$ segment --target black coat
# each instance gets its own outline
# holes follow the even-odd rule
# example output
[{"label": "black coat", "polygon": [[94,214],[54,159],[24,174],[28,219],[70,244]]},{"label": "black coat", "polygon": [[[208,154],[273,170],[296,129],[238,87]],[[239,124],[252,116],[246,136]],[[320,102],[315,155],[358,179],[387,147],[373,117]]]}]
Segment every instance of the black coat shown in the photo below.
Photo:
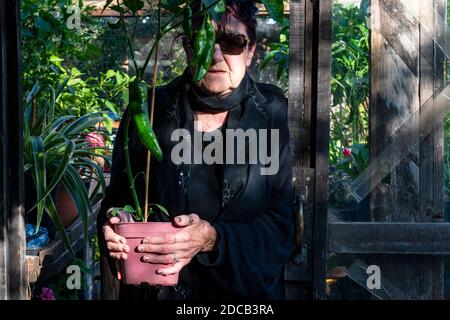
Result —
[{"label": "black coat", "polygon": [[[210,221],[216,230],[220,239],[215,254],[201,253],[197,254],[190,263],[182,269],[180,276],[180,284],[175,290],[166,288],[154,297],[161,299],[195,298],[206,299],[255,298],[262,299],[282,299],[284,295],[282,276],[285,264],[294,247],[295,219],[293,205],[292,173],[287,114],[287,100],[281,90],[273,85],[257,84],[252,81],[251,88],[238,114],[230,112],[226,128],[257,129],[279,129],[280,142],[279,171],[274,175],[260,175],[261,164],[237,164],[225,166],[223,178],[221,213],[215,221]],[[165,86],[156,89],[154,128],[165,157],[161,163],[153,159],[151,165],[151,191],[150,202],[161,204],[166,207],[172,217],[182,214],[192,213],[185,205],[185,193],[189,175],[184,165],[174,165],[170,158],[172,147],[178,142],[171,142],[172,130],[183,126],[183,103],[179,102],[184,85],[181,76]],[[107,255],[101,227],[106,221],[106,210],[111,207],[121,207],[132,202],[124,169],[123,140],[123,125],[118,131],[114,148],[111,181],[109,185],[98,216],[99,243],[103,255]],[[135,128],[130,126],[131,158],[134,175],[141,171],[145,172],[147,152],[137,138]],[[139,179],[136,183],[139,197],[143,204],[144,190],[143,179]],[[160,216],[154,216],[152,220],[165,220]],[[110,258],[110,266],[114,274],[114,264]]]}]

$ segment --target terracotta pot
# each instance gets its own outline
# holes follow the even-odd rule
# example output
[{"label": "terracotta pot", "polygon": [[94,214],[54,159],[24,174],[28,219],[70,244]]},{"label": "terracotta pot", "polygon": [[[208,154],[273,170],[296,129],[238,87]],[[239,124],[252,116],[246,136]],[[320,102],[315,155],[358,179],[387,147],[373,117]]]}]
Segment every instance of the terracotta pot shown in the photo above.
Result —
[{"label": "terracotta pot", "polygon": [[115,226],[115,232],[125,238],[130,249],[130,251],[127,256],[127,260],[121,262],[121,275],[122,281],[126,284],[138,285],[144,283],[154,286],[173,286],[178,283],[179,273],[167,276],[155,273],[158,269],[168,265],[160,264],[154,264],[143,262],[143,256],[146,254],[137,251],[137,247],[141,244],[143,239],[150,236],[161,235],[178,231],[179,229],[175,227],[169,222],[150,222],[146,223],[121,223]]},{"label": "terracotta pot", "polygon": [[74,201],[69,193],[62,184],[58,189],[57,199],[56,204],[57,213],[64,227],[69,227],[78,216],[78,212]]}]

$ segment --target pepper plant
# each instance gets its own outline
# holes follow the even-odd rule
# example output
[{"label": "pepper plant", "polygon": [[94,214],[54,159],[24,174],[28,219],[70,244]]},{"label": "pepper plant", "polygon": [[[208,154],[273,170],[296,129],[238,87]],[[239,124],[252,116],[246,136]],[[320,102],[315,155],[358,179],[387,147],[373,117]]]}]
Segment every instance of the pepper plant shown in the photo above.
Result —
[{"label": "pepper plant", "polygon": [[[108,8],[118,13],[119,17],[116,23],[110,24],[112,29],[121,29],[126,36],[129,53],[136,73],[134,80],[129,84],[129,113],[124,123],[124,149],[126,170],[134,206],[126,205],[122,210],[132,213],[137,221],[148,222],[148,202],[150,163],[150,157],[154,156],[158,161],[162,160],[163,154],[152,128],[154,108],[159,43],[163,37],[172,31],[181,28],[188,39],[192,41],[193,56],[189,65],[195,66],[195,73],[192,81],[199,81],[204,77],[211,65],[215,41],[215,32],[213,21],[219,21],[226,8],[226,0],[160,0],[156,1],[146,0],[125,0],[121,1],[107,0],[104,9]],[[143,211],[140,205],[134,183],[137,176],[133,176],[128,148],[129,142],[129,127],[132,120],[135,124],[140,141],[148,150],[145,178],[145,205]],[[137,24],[135,23],[132,32],[128,31],[125,21],[126,17],[142,18],[151,15],[156,18],[157,28],[157,33],[153,44],[142,66],[138,66],[133,47],[133,42]],[[283,16],[284,5],[282,0],[262,0],[269,14],[277,19]],[[149,87],[144,78],[145,72],[152,56],[154,58],[152,83],[150,87],[152,91],[152,98],[150,110],[150,115],[148,114],[147,93]],[[193,30],[193,18],[200,18],[201,22],[199,27]],[[200,6],[198,11],[193,12],[191,6],[195,2]],[[153,204],[161,210],[167,214],[166,209],[159,205]],[[117,214],[118,210],[114,210],[112,214]]]}]

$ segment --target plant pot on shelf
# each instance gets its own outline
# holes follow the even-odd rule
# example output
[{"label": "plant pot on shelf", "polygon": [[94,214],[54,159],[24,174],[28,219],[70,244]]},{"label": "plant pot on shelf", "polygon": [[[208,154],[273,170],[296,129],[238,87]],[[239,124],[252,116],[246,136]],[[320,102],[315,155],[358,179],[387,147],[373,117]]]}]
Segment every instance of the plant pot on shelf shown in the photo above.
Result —
[{"label": "plant pot on shelf", "polygon": [[76,205],[74,201],[69,193],[63,185],[58,186],[56,206],[57,213],[64,227],[70,226],[77,217],[78,213]]},{"label": "plant pot on shelf", "polygon": [[122,281],[126,284],[138,285],[144,283],[154,286],[173,286],[178,284],[179,273],[171,275],[167,275],[156,274],[158,269],[168,265],[160,264],[154,264],[143,262],[143,256],[146,254],[137,251],[137,247],[141,244],[143,239],[152,236],[162,235],[178,231],[178,228],[174,227],[171,222],[150,222],[146,223],[138,222],[133,222],[129,223],[120,223],[115,226],[115,232],[125,238],[130,249],[127,259],[121,262]]}]

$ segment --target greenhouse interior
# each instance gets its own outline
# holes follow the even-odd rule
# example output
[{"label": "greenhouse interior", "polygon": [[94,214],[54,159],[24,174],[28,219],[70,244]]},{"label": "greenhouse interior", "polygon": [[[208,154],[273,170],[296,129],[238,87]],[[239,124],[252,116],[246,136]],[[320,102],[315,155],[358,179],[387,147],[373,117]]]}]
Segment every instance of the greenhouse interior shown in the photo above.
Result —
[{"label": "greenhouse interior", "polygon": [[[1,137],[0,236],[0,300],[170,300],[174,299],[349,300],[450,300],[450,0],[200,0],[9,0],[0,2]],[[227,145],[237,139],[242,144]]]}]

